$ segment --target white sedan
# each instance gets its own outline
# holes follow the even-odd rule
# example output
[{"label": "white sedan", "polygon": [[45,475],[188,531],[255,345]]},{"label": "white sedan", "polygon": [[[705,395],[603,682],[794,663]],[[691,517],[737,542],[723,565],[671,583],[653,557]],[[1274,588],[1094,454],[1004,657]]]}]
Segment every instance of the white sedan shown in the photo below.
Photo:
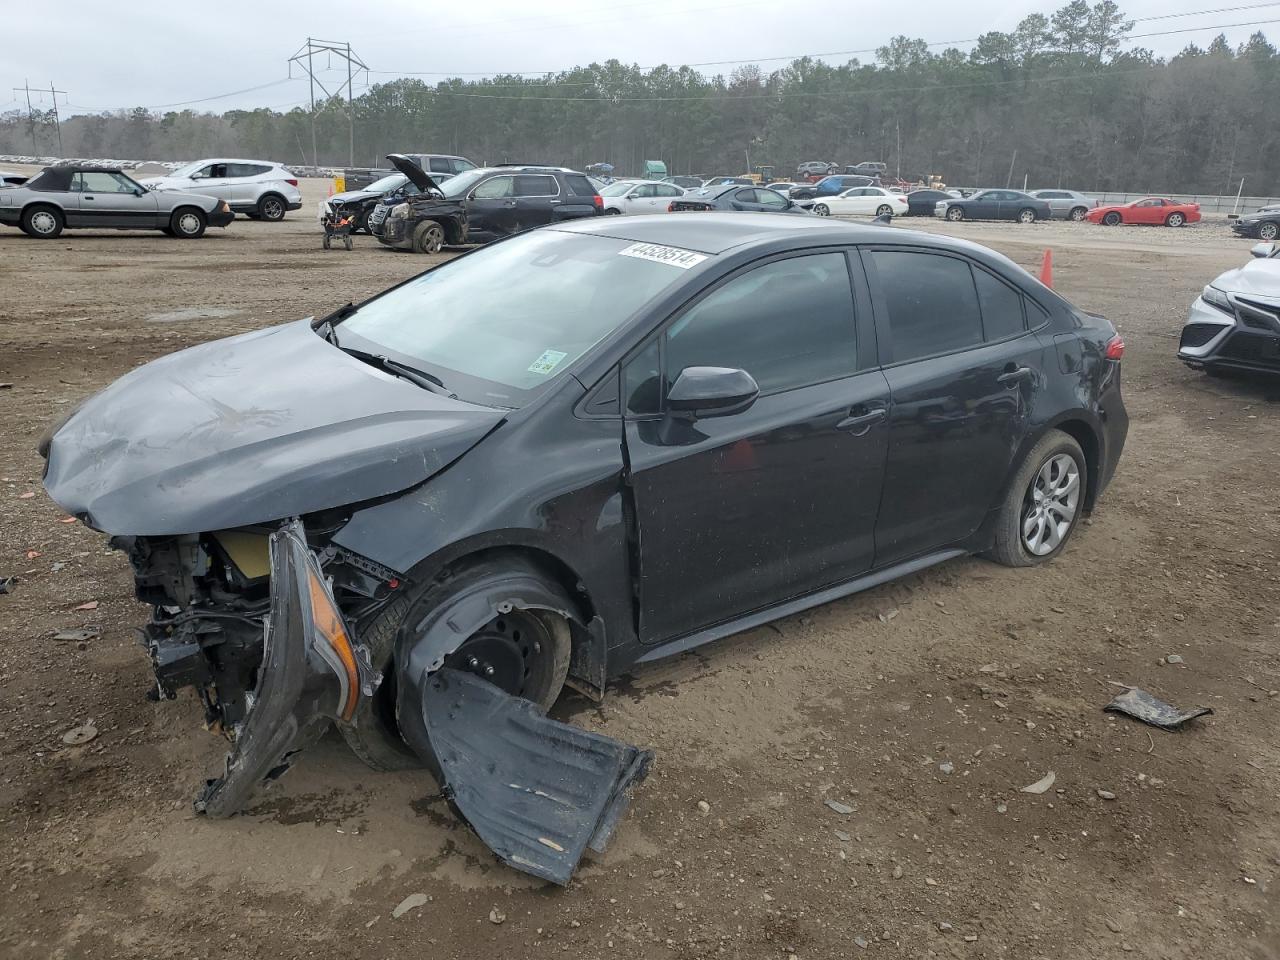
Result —
[{"label": "white sedan", "polygon": [[603,201],[603,214],[607,215],[665,213],[674,199],[684,196],[685,191],[675,184],[640,180],[617,180],[599,191]]},{"label": "white sedan", "polygon": [[835,196],[818,198],[812,205],[812,212],[820,216],[838,215],[899,216],[906,215],[910,206],[904,195],[892,193],[888,189],[877,187],[854,187]]}]

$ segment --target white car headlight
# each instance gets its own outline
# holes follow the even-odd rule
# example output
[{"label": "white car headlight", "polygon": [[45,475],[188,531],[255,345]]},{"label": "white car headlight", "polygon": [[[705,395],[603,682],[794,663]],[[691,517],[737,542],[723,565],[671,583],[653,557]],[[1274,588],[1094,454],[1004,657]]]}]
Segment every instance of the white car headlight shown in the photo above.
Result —
[{"label": "white car headlight", "polygon": [[410,205],[407,203],[400,203],[391,209],[389,213],[389,217],[395,219],[408,218],[410,211]]},{"label": "white car headlight", "polygon": [[1226,293],[1218,288],[1208,285],[1203,289],[1201,297],[1207,304],[1229,313],[1234,314],[1234,309]]}]

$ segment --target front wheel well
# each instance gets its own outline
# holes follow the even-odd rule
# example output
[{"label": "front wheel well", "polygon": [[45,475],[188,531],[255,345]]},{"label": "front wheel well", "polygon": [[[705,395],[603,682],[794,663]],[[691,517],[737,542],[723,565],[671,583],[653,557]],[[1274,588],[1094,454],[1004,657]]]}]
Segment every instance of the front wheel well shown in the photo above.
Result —
[{"label": "front wheel well", "polygon": [[1100,458],[1101,453],[1098,438],[1093,428],[1083,420],[1067,420],[1054,425],[1054,429],[1060,430],[1075,439],[1084,454],[1086,461],[1087,486],[1084,507],[1086,513],[1091,512],[1097,499]]}]

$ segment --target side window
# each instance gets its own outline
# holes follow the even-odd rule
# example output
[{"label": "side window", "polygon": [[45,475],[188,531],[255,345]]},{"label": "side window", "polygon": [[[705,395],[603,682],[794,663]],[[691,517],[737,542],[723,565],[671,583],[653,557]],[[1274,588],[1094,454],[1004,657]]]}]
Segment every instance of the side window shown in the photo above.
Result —
[{"label": "side window", "polygon": [[856,336],[850,279],[843,253],[822,253],[791,258],[762,265],[725,283],[690,308],[666,333],[665,369],[668,381],[673,383],[682,370],[692,365],[743,368],[755,378],[763,393],[776,392],[848,376],[856,372]]},{"label": "side window", "polygon": [[893,362],[900,362],[958,350],[980,344],[983,339],[982,323],[970,267],[965,261],[952,257],[920,252],[877,250],[872,253],[883,301],[887,308],[891,338]]},{"label": "side window", "polygon": [[755,196],[756,191],[751,189],[743,189],[735,192],[733,198],[736,202],[745,203],[756,203]]},{"label": "side window", "polygon": [[973,272],[981,309],[984,333],[986,341],[994,341],[1021,334],[1025,329],[1021,294],[982,269],[974,267]]},{"label": "side window", "polygon": [[584,197],[589,197],[596,194],[596,190],[585,176],[579,175],[569,175],[565,179],[570,193],[575,196]]},{"label": "side window", "polygon": [[656,195],[668,198],[683,196],[683,192],[679,187],[668,184],[660,184],[655,189]]},{"label": "side window", "polygon": [[788,201],[774,191],[766,189],[756,190],[758,202],[764,206],[777,209],[783,209],[787,207]]},{"label": "side window", "polygon": [[110,193],[131,193],[133,188],[129,182],[109,172],[93,171],[85,171],[77,174],[73,189],[80,192],[105,194]]},{"label": "side window", "polygon": [[509,197],[513,195],[513,176],[496,176],[481,183],[474,191],[474,197],[478,199],[496,199]]},{"label": "side window", "polygon": [[458,158],[451,161],[454,173],[459,173],[471,169],[476,169],[475,164],[463,159]]},{"label": "side window", "polygon": [[537,197],[554,196],[559,193],[559,187],[554,177],[546,175],[520,175],[515,178],[515,195],[521,197]]},{"label": "side window", "polygon": [[649,184],[642,184],[633,189],[629,195],[633,199],[647,199],[655,196],[655,190],[653,185]]},{"label": "side window", "polygon": [[659,340],[655,339],[628,364],[624,372],[624,395],[627,413],[634,415],[652,415],[660,412],[663,393],[661,379],[659,348]]},{"label": "side window", "polygon": [[429,159],[428,164],[428,173],[452,173],[450,161],[446,158],[434,157]]}]

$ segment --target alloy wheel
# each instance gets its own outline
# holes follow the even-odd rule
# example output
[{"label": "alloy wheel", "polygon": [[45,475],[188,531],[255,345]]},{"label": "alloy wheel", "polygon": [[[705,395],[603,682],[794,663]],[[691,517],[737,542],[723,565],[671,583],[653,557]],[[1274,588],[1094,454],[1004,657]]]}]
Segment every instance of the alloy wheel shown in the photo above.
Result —
[{"label": "alloy wheel", "polygon": [[1035,222],[1036,217],[1034,211],[1030,210],[1023,210],[1018,215],[1019,222],[1026,224]]},{"label": "alloy wheel", "polygon": [[1058,548],[1076,521],[1079,505],[1080,486],[1079,465],[1070,454],[1059,453],[1046,460],[1031,482],[1025,498],[1021,528],[1024,547],[1034,556],[1046,556]]},{"label": "alloy wheel", "polygon": [[957,222],[963,219],[963,210],[957,207],[949,207],[946,212],[946,218],[950,221]]},{"label": "alloy wheel", "polygon": [[814,213],[820,216],[828,216],[830,211],[826,205],[819,204],[814,207]]},{"label": "alloy wheel", "polygon": [[39,210],[31,216],[29,222],[32,230],[41,235],[48,235],[54,233],[57,227],[57,219],[55,215],[46,210]]},{"label": "alloy wheel", "polygon": [[262,202],[262,214],[265,219],[273,221],[283,219],[284,211],[283,203],[274,197],[270,197]]},{"label": "alloy wheel", "polygon": [[1070,214],[1070,219],[1076,222],[1081,222],[1085,220],[1087,215],[1087,210],[1082,207],[1077,207],[1072,210]]},{"label": "alloy wheel", "polygon": [[1280,234],[1280,226],[1274,223],[1263,223],[1259,229],[1259,238],[1265,242],[1275,241]]},{"label": "alloy wheel", "polygon": [[1183,225],[1185,218],[1181,213],[1172,213],[1168,219],[1168,225],[1172,227],[1179,227]]}]

